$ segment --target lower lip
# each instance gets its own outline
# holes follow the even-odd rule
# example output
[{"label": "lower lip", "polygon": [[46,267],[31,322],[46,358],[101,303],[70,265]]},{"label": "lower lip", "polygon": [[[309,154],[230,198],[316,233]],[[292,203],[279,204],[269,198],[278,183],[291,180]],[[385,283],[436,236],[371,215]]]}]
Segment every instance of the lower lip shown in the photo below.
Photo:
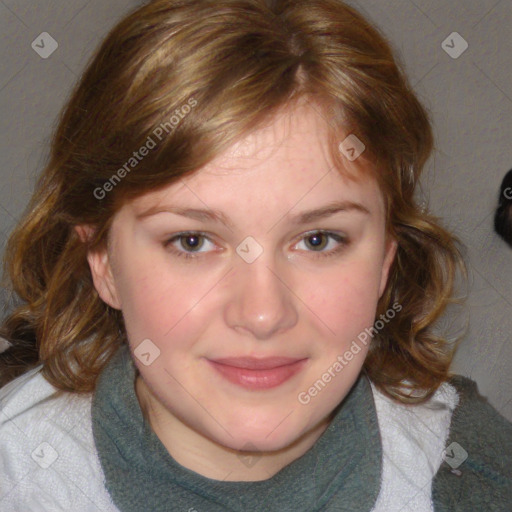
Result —
[{"label": "lower lip", "polygon": [[218,363],[209,360],[209,362],[224,378],[233,383],[247,389],[256,390],[262,390],[274,388],[284,383],[294,376],[304,367],[306,360],[304,359],[291,364],[271,369],[254,370],[236,367]]}]

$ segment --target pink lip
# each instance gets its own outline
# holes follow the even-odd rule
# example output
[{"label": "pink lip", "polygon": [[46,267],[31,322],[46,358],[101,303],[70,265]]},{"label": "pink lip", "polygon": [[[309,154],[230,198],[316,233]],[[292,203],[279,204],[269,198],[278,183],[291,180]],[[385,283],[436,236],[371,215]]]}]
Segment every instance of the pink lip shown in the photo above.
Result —
[{"label": "pink lip", "polygon": [[306,363],[307,359],[302,359],[283,357],[275,357],[260,359],[249,357],[240,357],[236,358],[227,358],[212,360],[208,360],[215,370],[219,372],[226,379],[231,382],[247,389],[258,390],[274,388],[284,383],[300,371]]}]

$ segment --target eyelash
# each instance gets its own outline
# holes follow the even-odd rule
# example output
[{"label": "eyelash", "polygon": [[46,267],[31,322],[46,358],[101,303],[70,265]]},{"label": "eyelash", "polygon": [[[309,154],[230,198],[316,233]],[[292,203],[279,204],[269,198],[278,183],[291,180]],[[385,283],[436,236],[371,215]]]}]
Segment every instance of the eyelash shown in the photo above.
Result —
[{"label": "eyelash", "polygon": [[[339,244],[336,248],[329,251],[308,251],[306,252],[316,253],[314,257],[321,258],[332,257],[341,252],[345,247],[349,245],[349,240],[346,236],[328,231],[320,230],[314,230],[303,235],[300,240],[301,241],[314,235],[324,235],[334,240]],[[188,236],[197,236],[212,242],[206,233],[193,231],[176,234],[163,243],[164,248],[169,248],[170,252],[179,257],[189,260],[193,260],[198,258],[201,252],[189,252],[172,248],[172,243]]]}]

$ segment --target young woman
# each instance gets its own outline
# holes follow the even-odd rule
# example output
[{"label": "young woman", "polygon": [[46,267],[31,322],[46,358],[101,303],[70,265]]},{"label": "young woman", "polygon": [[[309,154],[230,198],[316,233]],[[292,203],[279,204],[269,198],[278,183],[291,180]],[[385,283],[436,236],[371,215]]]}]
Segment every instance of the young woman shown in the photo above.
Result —
[{"label": "young woman", "polygon": [[53,140],[51,156],[24,218],[9,240],[5,262],[12,288],[23,302],[5,319],[1,333],[11,346],[2,356],[0,402],[1,510],[202,511],[352,511],[505,510],[512,500],[512,426],[479,395],[473,381],[449,373],[454,347],[431,328],[451,299],[454,274],[461,261],[452,236],[414,202],[415,186],[433,146],[429,121],[383,37],[354,10],[337,0],[289,1],[238,0],[155,0],[137,9],[113,29],[91,62],[66,107]]}]

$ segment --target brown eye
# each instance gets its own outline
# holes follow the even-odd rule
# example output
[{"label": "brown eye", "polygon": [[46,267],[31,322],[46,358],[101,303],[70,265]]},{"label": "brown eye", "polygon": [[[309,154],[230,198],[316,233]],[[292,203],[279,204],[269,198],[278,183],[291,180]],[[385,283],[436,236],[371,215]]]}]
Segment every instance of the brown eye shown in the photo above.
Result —
[{"label": "brown eye", "polygon": [[328,238],[325,233],[320,232],[309,235],[305,239],[306,245],[311,248],[315,251],[319,250],[323,250],[327,245],[329,236]]},{"label": "brown eye", "polygon": [[186,234],[188,235],[183,235],[178,238],[180,241],[182,247],[186,250],[194,251],[202,247],[205,238],[200,235],[194,234]]},{"label": "brown eye", "polygon": [[[344,235],[326,231],[314,231],[305,234],[297,245],[301,251],[308,253],[315,253],[314,257],[327,257],[337,255],[349,245],[349,239]],[[303,243],[303,247],[299,246]]]},{"label": "brown eye", "polygon": [[179,257],[183,257],[187,259],[193,259],[203,257],[209,253],[214,252],[215,246],[214,242],[206,234],[199,232],[183,232],[175,234],[175,235],[163,242],[163,246],[173,254]]}]

